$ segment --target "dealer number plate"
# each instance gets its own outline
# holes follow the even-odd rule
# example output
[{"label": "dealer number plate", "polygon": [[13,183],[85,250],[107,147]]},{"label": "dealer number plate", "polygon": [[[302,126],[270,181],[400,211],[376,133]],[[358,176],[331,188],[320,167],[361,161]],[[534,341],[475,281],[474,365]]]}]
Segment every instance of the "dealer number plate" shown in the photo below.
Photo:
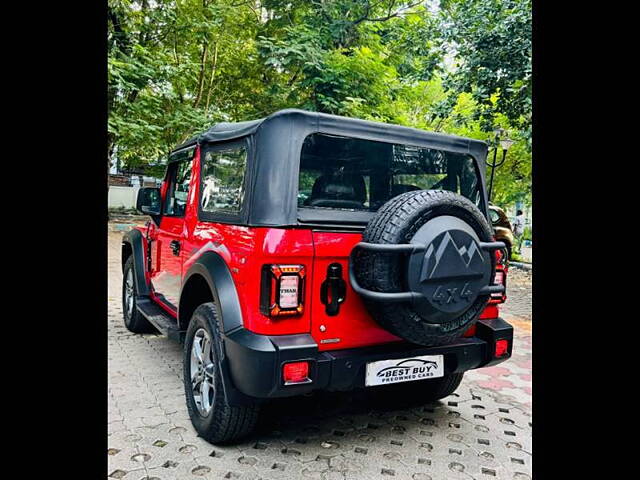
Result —
[{"label": "dealer number plate", "polygon": [[443,355],[427,355],[401,359],[377,361],[368,363],[366,367],[366,371],[365,386],[371,386],[388,384],[442,377],[444,376],[444,362]]}]

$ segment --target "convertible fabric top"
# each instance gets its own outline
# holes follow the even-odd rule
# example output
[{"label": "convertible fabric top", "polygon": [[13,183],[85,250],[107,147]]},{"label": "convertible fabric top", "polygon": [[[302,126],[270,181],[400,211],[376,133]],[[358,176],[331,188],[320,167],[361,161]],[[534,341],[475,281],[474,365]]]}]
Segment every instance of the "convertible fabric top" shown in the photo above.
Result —
[{"label": "convertible fabric top", "polygon": [[174,149],[174,152],[200,143],[223,141],[242,137],[254,133],[257,128],[265,119],[265,118],[255,120],[239,122],[222,122],[215,124],[206,131],[202,133],[192,137]]},{"label": "convertible fabric top", "polygon": [[[465,150],[471,154],[486,154],[487,146],[485,142],[446,134],[431,132],[414,128],[390,124],[297,109],[286,109],[275,112],[267,117],[255,120],[239,122],[222,122],[214,125],[206,131],[189,139],[174,149],[174,152],[198,144],[219,142],[236,139],[254,134],[260,128],[272,122],[288,121],[291,135],[302,133],[308,129],[311,123],[316,131],[332,130],[334,133],[339,130],[341,135],[378,140],[389,137],[388,141],[410,143],[414,140],[420,140],[439,145],[444,149],[452,148],[458,151]],[[279,143],[283,138],[274,138]]]},{"label": "convertible fabric top", "polygon": [[173,158],[177,161],[182,153],[187,153],[196,145],[213,146],[231,141],[246,140],[248,149],[247,166],[245,182],[247,195],[240,214],[233,221],[244,225],[261,226],[285,226],[315,223],[341,225],[364,225],[372,218],[373,212],[345,211],[325,209],[313,210],[313,218],[299,212],[297,204],[300,156],[306,137],[315,133],[433,149],[473,156],[479,172],[485,206],[486,197],[484,176],[487,144],[481,141],[402,126],[295,109],[285,109],[258,120],[233,123],[219,123],[202,133],[185,142],[174,150]]}]

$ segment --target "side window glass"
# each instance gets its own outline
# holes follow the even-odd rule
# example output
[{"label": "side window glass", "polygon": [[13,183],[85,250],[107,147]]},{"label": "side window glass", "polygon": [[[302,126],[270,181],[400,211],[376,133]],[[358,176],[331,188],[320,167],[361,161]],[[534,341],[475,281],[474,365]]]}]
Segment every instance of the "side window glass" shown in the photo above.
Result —
[{"label": "side window glass", "polygon": [[185,213],[189,189],[189,185],[191,173],[192,160],[186,160],[172,163],[169,168],[169,175],[167,180],[169,183],[166,199],[164,215],[182,217]]},{"label": "side window glass", "polygon": [[247,151],[245,147],[236,147],[222,150],[218,149],[212,149],[205,152],[202,165],[201,206],[203,212],[233,214],[240,214],[244,195],[244,178],[246,167]]}]

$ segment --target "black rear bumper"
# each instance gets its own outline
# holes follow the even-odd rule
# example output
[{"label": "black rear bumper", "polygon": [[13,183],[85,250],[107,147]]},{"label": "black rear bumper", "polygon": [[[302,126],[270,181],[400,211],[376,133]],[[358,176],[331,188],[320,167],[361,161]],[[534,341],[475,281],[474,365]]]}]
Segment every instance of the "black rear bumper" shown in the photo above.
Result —
[{"label": "black rear bumper", "polygon": [[[309,334],[274,336],[258,335],[241,328],[228,333],[224,339],[225,357],[221,363],[225,373],[225,389],[230,403],[242,403],[247,400],[264,399],[299,395],[315,390],[344,391],[364,387],[366,363],[374,361],[392,359],[401,359],[424,355],[444,355],[444,374],[457,373],[472,369],[494,365],[508,359],[511,355],[513,336],[513,328],[501,318],[478,320],[476,337],[458,339],[455,343],[436,347],[425,347],[403,342],[362,348],[319,352],[317,344]],[[281,372],[283,363],[305,360],[310,362],[310,383],[295,385],[284,385]],[[500,358],[494,358],[495,342],[502,339],[508,340],[508,352]]]}]

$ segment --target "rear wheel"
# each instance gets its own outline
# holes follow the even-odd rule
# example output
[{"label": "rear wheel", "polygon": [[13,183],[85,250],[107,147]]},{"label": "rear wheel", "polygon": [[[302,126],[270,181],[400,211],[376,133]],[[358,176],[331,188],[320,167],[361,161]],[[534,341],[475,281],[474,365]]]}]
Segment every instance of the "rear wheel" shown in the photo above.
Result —
[{"label": "rear wheel", "polygon": [[452,394],[459,386],[463,378],[463,373],[452,373],[439,378],[408,382],[395,385],[396,389],[395,394],[409,398],[419,399],[418,402],[429,402],[439,400]]},{"label": "rear wheel", "polygon": [[446,375],[440,378],[427,380],[423,382],[423,385],[415,385],[420,388],[420,394],[426,401],[433,401],[441,399],[455,392],[455,391],[459,386],[463,378],[463,373],[454,373],[452,374]]},{"label": "rear wheel", "polygon": [[258,418],[259,408],[256,404],[252,405],[232,406],[228,404],[223,390],[222,371],[218,360],[221,358],[218,316],[214,303],[204,303],[195,310],[187,330],[184,348],[184,386],[188,411],[193,425],[199,436],[214,444],[228,443],[244,437],[253,431]]}]

